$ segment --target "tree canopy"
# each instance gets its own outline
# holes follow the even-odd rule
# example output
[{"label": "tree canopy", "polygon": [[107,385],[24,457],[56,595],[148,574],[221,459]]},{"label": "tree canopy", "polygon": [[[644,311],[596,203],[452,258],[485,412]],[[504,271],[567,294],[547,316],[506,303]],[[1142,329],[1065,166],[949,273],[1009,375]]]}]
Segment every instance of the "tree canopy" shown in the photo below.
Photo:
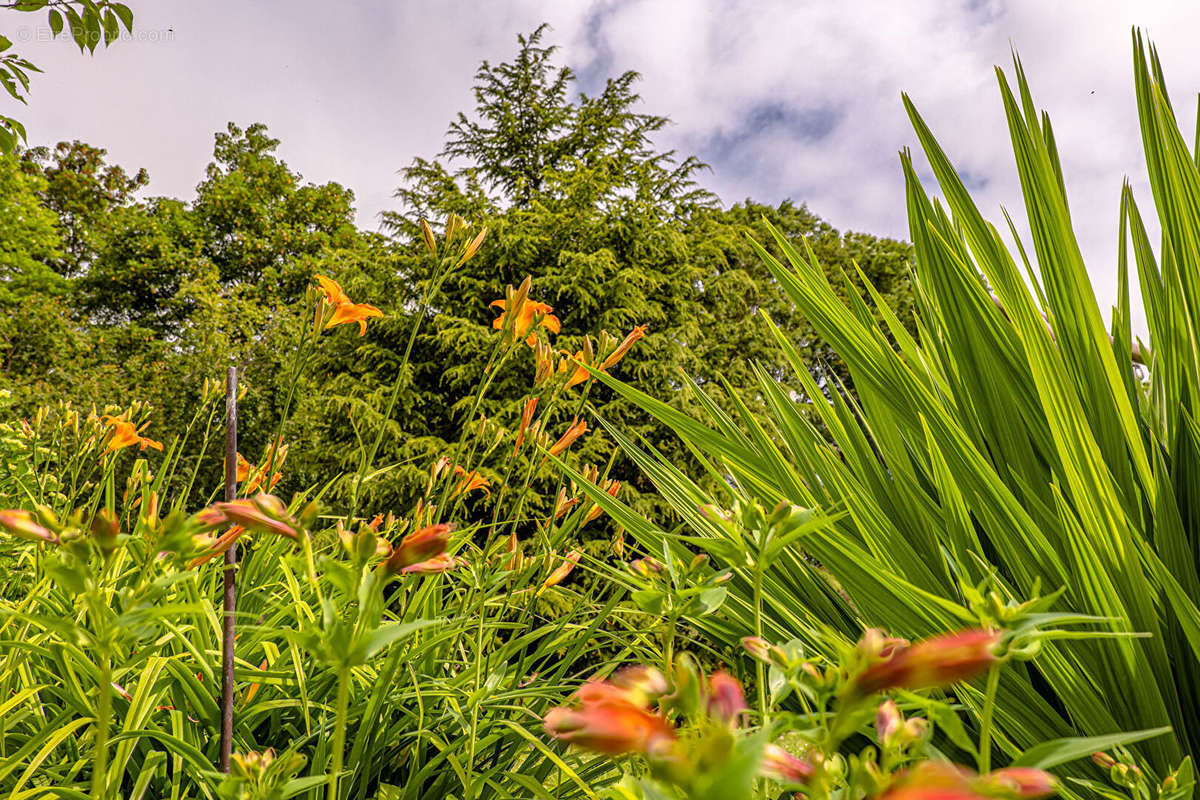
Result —
[{"label": "tree canopy", "polygon": [[[726,208],[698,183],[704,164],[656,146],[654,137],[668,119],[643,112],[633,71],[609,79],[595,96],[577,92],[574,73],[556,64],[543,27],[521,38],[513,61],[480,65],[472,107],[450,122],[440,156],[416,159],[402,171],[396,210],[383,214],[386,236],[356,228],[352,191],[336,183],[309,184],[276,155],[278,143],[262,125],[229,126],[215,136],[213,158],[192,200],[142,196],[150,176],[108,162],[104,150],[79,142],[29,150],[0,162],[1,201],[18,211],[0,216],[0,225],[15,226],[0,253],[0,304],[21,309],[4,330],[0,369],[20,409],[52,395],[89,403],[124,402],[129,387],[154,405],[160,433],[183,425],[204,381],[232,362],[243,367],[242,429],[246,452],[261,450],[275,430],[288,387],[281,359],[306,323],[294,311],[316,273],[333,276],[351,297],[378,305],[385,314],[363,338],[337,331],[299,380],[295,415],[283,433],[294,445],[284,488],[299,489],[353,469],[357,442],[383,431],[377,474],[364,487],[370,509],[402,508],[422,485],[431,463],[458,435],[472,388],[482,378],[496,311],[488,305],[531,275],[534,299],[550,304],[563,327],[553,346],[571,354],[606,332],[617,339],[643,324],[649,333],[614,370],[653,391],[681,389],[689,379],[709,386],[722,403],[721,381],[749,386],[756,365],[783,376],[782,356],[763,334],[762,315],[770,316],[805,358],[828,366],[830,377],[846,379],[829,347],[787,303],[748,240],[766,241],[764,219],[794,239],[805,239],[837,282],[856,287],[864,275],[906,319],[911,313],[906,244],[865,234],[842,234],[803,205],[745,201]],[[423,245],[419,219],[443,220],[455,213],[489,234],[475,258],[449,276],[424,310],[415,301],[428,287],[436,262]],[[499,424],[514,425],[534,371],[534,353],[524,350],[496,377],[481,412]],[[677,459],[690,457],[648,417],[599,387],[587,398],[597,414]],[[591,435],[571,452],[580,462],[606,464],[634,489],[647,487],[603,435]],[[392,417],[381,418],[409,337],[418,321],[422,324]],[[694,414],[687,391],[668,391],[674,405]],[[344,503],[348,487],[338,482],[327,497]],[[36,316],[38,335],[21,336]]]}]

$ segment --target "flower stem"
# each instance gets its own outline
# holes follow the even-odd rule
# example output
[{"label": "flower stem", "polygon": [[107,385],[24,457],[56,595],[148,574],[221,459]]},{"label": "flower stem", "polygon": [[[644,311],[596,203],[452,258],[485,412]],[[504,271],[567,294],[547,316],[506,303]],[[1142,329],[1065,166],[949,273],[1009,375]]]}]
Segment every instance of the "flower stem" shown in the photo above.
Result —
[{"label": "flower stem", "polygon": [[327,796],[328,800],[338,800],[339,794],[339,781],[344,761],[350,683],[349,678],[349,668],[344,666],[339,669],[337,679],[337,691],[335,713],[335,729],[332,756],[332,767],[329,775],[328,792]]},{"label": "flower stem", "polygon": [[107,787],[108,749],[109,728],[112,711],[112,675],[111,658],[106,647],[102,648],[99,658],[98,700],[93,759],[92,796],[95,800],[107,800],[108,794]]},{"label": "flower stem", "polygon": [[[762,585],[763,571],[760,560],[756,559],[753,576],[753,596],[754,628],[755,636],[761,639],[763,632],[762,601]],[[766,675],[765,664],[759,659],[755,659],[757,692],[760,720],[760,724],[764,729],[768,727],[770,720],[767,698]]]},{"label": "flower stem", "polygon": [[478,727],[480,696],[480,690],[482,682],[481,670],[483,659],[482,655],[486,606],[486,588],[482,582],[482,576],[476,576],[480,583],[479,588],[479,602],[477,612],[478,621],[477,626],[474,659],[473,703],[472,707],[471,728],[466,774],[467,786],[467,798],[474,798],[476,793],[473,774]]},{"label": "flower stem", "polygon": [[985,774],[990,771],[991,751],[991,732],[993,715],[1000,674],[1000,665],[993,665],[988,671],[984,703],[981,714],[978,766],[980,774]]}]

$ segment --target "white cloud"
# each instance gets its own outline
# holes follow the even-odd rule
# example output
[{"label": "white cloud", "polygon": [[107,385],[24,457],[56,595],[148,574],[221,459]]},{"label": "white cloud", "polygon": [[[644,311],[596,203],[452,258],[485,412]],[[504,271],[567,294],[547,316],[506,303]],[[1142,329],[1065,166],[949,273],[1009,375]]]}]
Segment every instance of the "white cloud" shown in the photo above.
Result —
[{"label": "white cloud", "polygon": [[[898,97],[907,90],[955,163],[971,175],[979,205],[998,221],[1001,202],[1019,217],[1019,193],[992,66],[1010,64],[1010,46],[1020,51],[1039,105],[1051,111],[1082,247],[1103,304],[1114,297],[1117,193],[1126,173],[1149,211],[1132,91],[1130,27],[1143,26],[1158,45],[1185,125],[1191,125],[1200,65],[1191,55],[1200,9],[1188,2],[917,1],[646,0],[347,3],[159,0],[135,5],[137,30],[158,33],[159,41],[123,42],[90,59],[64,43],[20,43],[47,73],[36,78],[30,110],[21,110],[36,143],[78,137],[107,148],[118,162],[151,170],[153,192],[189,197],[211,154],[212,133],[227,122],[267,122],[289,164],[313,181],[338,180],[355,189],[363,225],[390,206],[397,171],[417,155],[434,156],[453,113],[469,107],[471,78],[480,59],[507,59],[515,50],[515,35],[548,20],[565,59],[589,81],[627,68],[642,72],[645,109],[674,119],[661,142],[711,162],[714,171],[702,179],[726,200],[803,201],[838,227],[905,236],[903,192],[896,151],[916,144]],[[8,13],[0,22],[9,26],[41,19]]]}]

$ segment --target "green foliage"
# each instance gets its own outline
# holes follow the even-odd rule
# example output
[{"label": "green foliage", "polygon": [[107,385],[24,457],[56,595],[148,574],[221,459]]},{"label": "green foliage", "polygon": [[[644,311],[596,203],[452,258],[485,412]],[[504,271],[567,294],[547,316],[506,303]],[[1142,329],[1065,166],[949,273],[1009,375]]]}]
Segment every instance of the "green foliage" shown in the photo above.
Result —
[{"label": "green foliage", "polygon": [[[999,745],[1009,759],[1049,737],[1105,736],[1120,730],[1172,729],[1130,747],[1148,780],[1169,774],[1200,747],[1195,710],[1200,649],[1195,526],[1197,299],[1200,175],[1167,100],[1157,56],[1135,37],[1135,79],[1146,158],[1163,235],[1156,255],[1128,184],[1121,192],[1120,299],[1106,331],[1071,226],[1060,163],[1048,118],[1038,114],[1018,61],[1016,90],[998,73],[1033,239],[1034,264],[1011,255],[994,227],[985,221],[921,117],[905,102],[945,199],[933,201],[921,185],[907,152],[901,154],[916,261],[919,337],[910,336],[878,294],[841,293],[814,251],[771,231],[783,259],[762,247],[759,253],[789,298],[844,361],[857,394],[836,381],[821,383],[781,329],[768,319],[768,329],[806,390],[799,400],[766,369],[740,395],[759,398],[771,411],[765,425],[744,407],[730,417],[711,404],[703,424],[608,376],[600,379],[671,427],[730,486],[714,502],[792,503],[826,510],[832,524],[812,531],[764,568],[764,636],[821,649],[826,626],[850,636],[871,625],[911,638],[961,624],[986,600],[971,586],[991,580],[1001,600],[1033,596],[1044,586],[1059,590],[1064,611],[1101,616],[1115,639],[1048,642],[1036,665],[1000,680],[994,720],[980,692],[968,686],[958,695],[981,729],[993,723]],[[686,522],[687,540],[723,559],[728,532],[694,509],[711,497],[660,453],[612,431]],[[753,630],[753,575],[736,568],[724,619],[696,618],[697,627],[725,643]],[[1152,348],[1132,344],[1128,280],[1132,251],[1147,311]],[[656,550],[679,540],[646,520],[597,498],[638,539]],[[704,387],[691,385],[698,401],[709,402]]]},{"label": "green foliage", "polygon": [[[574,75],[553,64],[554,47],[542,46],[543,28],[519,39],[521,49],[512,63],[484,64],[476,75],[476,108],[450,125],[443,154],[450,164],[418,159],[404,172],[405,184],[395,193],[404,209],[384,215],[385,224],[404,241],[419,242],[418,217],[439,218],[455,212],[490,230],[480,254],[444,286],[429,335],[421,339],[413,382],[429,433],[444,438],[455,407],[444,400],[479,378],[471,358],[486,305],[529,274],[537,286],[537,299],[552,306],[567,332],[554,346],[571,353],[605,330],[619,337],[638,324],[650,328],[637,359],[617,367],[641,385],[679,387],[682,372],[702,382],[716,381],[717,365],[739,366],[760,359],[782,375],[787,365],[754,329],[758,309],[773,310],[795,345],[816,360],[828,358],[830,352],[811,327],[781,301],[772,278],[748,245],[747,232],[765,233],[764,215],[793,237],[813,236],[832,271],[849,271],[853,256],[906,321],[911,319],[906,245],[859,234],[843,236],[806,209],[786,202],[775,208],[747,201],[724,211],[694,182],[702,163],[656,149],[650,137],[667,123],[666,118],[637,112],[636,72],[610,79],[598,95],[572,97]],[[687,453],[663,437],[659,425],[625,401],[601,388],[590,397],[602,415],[630,433],[682,456]],[[512,408],[523,387],[512,382],[494,387],[486,414]],[[612,473],[639,492],[650,488],[624,458],[619,458]],[[688,413],[701,414],[702,408],[680,391],[670,401]],[[639,506],[649,514],[666,510],[649,494]],[[586,455],[599,463],[614,453],[596,448]],[[719,393],[717,402],[732,411],[729,399]],[[730,379],[752,378],[748,370]],[[401,451],[388,460],[405,460]]]},{"label": "green foliage", "polygon": [[[605,330],[620,338],[638,324],[650,327],[636,355],[614,369],[646,386],[679,387],[682,372],[711,387],[723,408],[735,407],[716,385],[717,364],[739,386],[754,378],[748,363],[758,361],[789,381],[786,361],[757,334],[756,313],[769,310],[804,356],[844,374],[827,344],[784,302],[745,234],[765,237],[764,216],[790,237],[809,237],[834,276],[856,259],[904,320],[911,320],[907,245],[862,234],[840,234],[803,206],[742,203],[724,211],[692,181],[701,164],[654,148],[650,138],[667,120],[638,112],[634,72],[610,80],[596,97],[572,97],[573,77],[554,63],[539,31],[525,38],[513,62],[480,67],[474,113],[452,124],[445,149],[456,170],[436,162],[414,161],[398,194],[404,211],[384,215],[393,237],[355,229],[351,192],[336,183],[309,185],[276,155],[278,143],[261,125],[231,126],[216,136],[213,159],[192,201],[136,196],[149,180],[145,172],[110,164],[103,151],[78,142],[23,153],[28,180],[21,202],[57,213],[63,251],[34,259],[69,279],[58,292],[23,292],[27,319],[39,321],[31,338],[10,337],[2,374],[19,413],[30,413],[50,395],[85,404],[125,403],[131,387],[153,406],[155,429],[175,433],[186,423],[204,377],[216,379],[226,363],[243,367],[243,428],[247,451],[262,450],[277,428],[288,387],[281,360],[301,335],[295,318],[283,312],[299,300],[315,273],[332,276],[354,299],[379,306],[385,314],[363,338],[340,337],[302,377],[284,439],[296,445],[284,491],[299,490],[335,475],[359,473],[357,442],[383,437],[359,496],[360,507],[383,511],[406,507],[421,492],[429,463],[455,440],[485,362],[478,357],[496,312],[487,305],[531,275],[537,300],[553,305],[565,331],[553,347],[573,354]],[[442,221],[455,212],[489,233],[477,255],[444,281],[427,304],[408,302],[429,292],[439,260],[423,246],[418,215]],[[505,425],[516,419],[534,369],[532,351],[513,353],[514,367],[498,376],[480,410]],[[570,457],[581,463],[606,464],[647,513],[667,512],[638,471],[605,440],[595,436]],[[680,457],[688,456],[634,405],[600,387],[589,396],[607,418]],[[546,513],[556,477],[548,466],[538,469],[528,503]],[[357,481],[336,481],[329,500],[348,509]],[[690,415],[704,412],[684,391],[671,400]],[[404,376],[398,374],[413,332],[418,330]],[[551,423],[560,432],[571,422],[565,408]],[[216,463],[210,458],[202,475],[215,483]]]},{"label": "green foliage", "polygon": [[15,157],[0,154],[0,304],[11,310],[29,295],[47,293],[62,295],[67,286],[46,264],[60,256],[61,242],[58,220],[53,210],[45,207],[39,201],[38,193],[46,186],[41,176],[26,174]]},{"label": "green foliage", "polygon": [[[106,47],[120,37],[122,28],[132,34],[133,14],[127,5],[111,0],[15,0],[4,6],[17,12],[35,13],[45,10],[52,34],[56,37],[66,30],[72,37],[80,50],[93,54],[101,43]],[[13,99],[25,104],[30,85],[30,72],[41,72],[33,63],[11,51],[12,41],[0,34],[0,86]],[[26,138],[25,128],[18,120],[0,114],[0,155],[10,155]]]}]

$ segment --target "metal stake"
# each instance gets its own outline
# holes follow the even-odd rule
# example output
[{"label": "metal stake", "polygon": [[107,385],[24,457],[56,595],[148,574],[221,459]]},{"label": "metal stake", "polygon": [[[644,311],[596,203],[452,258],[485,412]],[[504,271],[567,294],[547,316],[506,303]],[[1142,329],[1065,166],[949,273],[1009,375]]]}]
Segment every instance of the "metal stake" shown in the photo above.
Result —
[{"label": "metal stake", "polygon": [[[223,609],[221,724],[219,771],[229,773],[233,731],[234,655],[236,597],[236,586],[235,581],[238,549],[236,540],[225,553]],[[224,483],[224,495],[227,502],[237,498],[237,367],[228,367],[226,381],[226,405]]]}]

